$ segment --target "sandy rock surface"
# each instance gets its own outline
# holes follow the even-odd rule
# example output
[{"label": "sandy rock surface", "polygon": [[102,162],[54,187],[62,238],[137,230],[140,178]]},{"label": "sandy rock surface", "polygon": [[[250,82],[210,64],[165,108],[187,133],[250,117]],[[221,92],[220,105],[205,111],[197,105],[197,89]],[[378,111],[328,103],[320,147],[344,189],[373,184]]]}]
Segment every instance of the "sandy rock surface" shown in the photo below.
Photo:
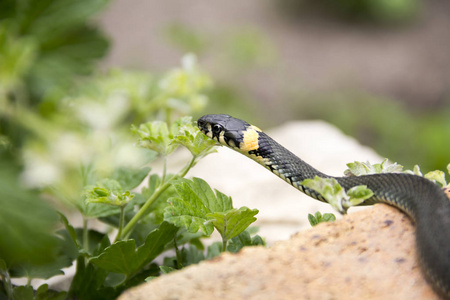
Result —
[{"label": "sandy rock surface", "polygon": [[161,277],[143,285],[127,291],[118,299],[122,300],[155,299],[383,299],[438,299],[422,276],[416,257],[414,231],[411,221],[396,209],[379,203],[372,208],[349,215],[333,223],[320,224],[313,228],[297,234],[288,240],[279,242],[270,248],[257,247],[247,248],[237,254],[224,254],[215,259]]}]

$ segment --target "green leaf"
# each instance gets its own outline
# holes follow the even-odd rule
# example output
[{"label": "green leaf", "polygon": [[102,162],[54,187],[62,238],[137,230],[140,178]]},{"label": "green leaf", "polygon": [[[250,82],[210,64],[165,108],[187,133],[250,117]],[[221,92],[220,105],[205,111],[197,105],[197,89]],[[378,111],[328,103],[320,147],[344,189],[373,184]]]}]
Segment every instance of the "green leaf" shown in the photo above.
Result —
[{"label": "green leaf", "polygon": [[44,284],[40,286],[39,286],[36,292],[36,294],[34,300],[62,300],[66,299],[67,293],[63,291],[63,292],[54,291],[48,289],[48,284]]},{"label": "green leaf", "polygon": [[309,214],[308,215],[308,219],[312,227],[320,223],[324,222],[328,222],[335,221],[336,219],[335,215],[330,213],[326,213],[322,215],[320,212],[316,212],[315,215]]},{"label": "green leaf", "polygon": [[180,134],[175,137],[174,142],[182,145],[188,149],[191,153],[191,154],[199,159],[207,155],[218,151],[214,148],[217,144],[215,141],[209,138],[205,135],[195,126],[191,122],[180,128]]},{"label": "green leaf", "polygon": [[103,253],[90,259],[91,263],[107,271],[117,273],[124,274],[128,276],[132,275],[151,262],[158,255],[164,250],[165,245],[172,240],[178,228],[168,223],[163,223],[160,227],[149,234],[144,244],[136,249],[135,240],[119,241],[106,248]]},{"label": "green leaf", "polygon": [[418,165],[414,165],[413,170],[405,170],[404,173],[420,176],[424,176],[423,175],[421,171],[419,166]]},{"label": "green leaf", "polygon": [[[105,204],[117,207],[125,207],[133,198],[135,196],[128,191],[123,191],[121,184],[117,181],[112,179],[105,179],[99,182],[98,182],[96,186],[86,186],[84,194],[86,198],[87,205],[94,204]],[[109,213],[114,214],[116,213],[115,210],[110,210]]]},{"label": "green leaf", "polygon": [[[317,192],[334,208],[341,213],[346,213],[347,209],[350,207],[358,205],[373,196],[373,192],[365,186],[358,186],[351,188],[347,193],[342,187],[335,178],[321,178],[317,176],[313,179],[307,179],[302,182],[303,185]],[[309,220],[312,226],[317,225],[317,220],[313,220],[313,216],[308,216]],[[316,219],[320,219],[321,215],[316,213]]]},{"label": "green leaf", "polygon": [[70,287],[68,299],[106,300],[111,299],[115,299],[117,296],[117,292],[113,288],[109,287],[105,288],[103,284],[108,274],[108,272],[100,268],[95,267],[93,264],[89,263],[86,264],[84,257],[80,256],[77,260],[76,266],[77,266],[76,272]]},{"label": "green leaf", "polygon": [[14,165],[14,161],[11,157],[3,156],[0,151],[0,226],[1,230],[0,239],[0,256],[6,263],[8,267],[25,263],[29,263],[39,265],[44,265],[55,260],[57,255],[59,239],[52,233],[57,223],[58,217],[54,209],[46,202],[39,198],[35,192],[25,189],[19,179],[19,168]]},{"label": "green leaf", "polygon": [[32,286],[28,285],[29,286],[18,286],[13,289],[13,299],[11,300],[33,300],[34,296],[34,294]]},{"label": "green leaf", "polygon": [[366,185],[361,185],[353,187],[347,191],[347,195],[350,197],[348,201],[349,203],[345,205],[347,206],[356,206],[362,203],[373,196],[373,192],[369,189],[368,189]]},{"label": "green leaf", "polygon": [[174,142],[174,136],[182,134],[180,131],[182,127],[190,123],[191,123],[191,117],[184,117],[178,119],[169,127],[166,122],[158,121],[148,122],[140,125],[139,128],[132,126],[132,130],[133,134],[137,136],[138,140],[138,145],[145,148],[155,151],[161,155],[166,156],[173,152],[177,148],[179,144]]},{"label": "green leaf", "polygon": [[193,264],[197,264],[205,259],[203,252],[193,245],[188,245],[187,247],[183,247],[181,251],[182,261],[182,266],[185,267]]},{"label": "green leaf", "polygon": [[214,243],[209,246],[208,246],[207,250],[207,254],[206,259],[211,259],[215,257],[216,257],[221,254],[222,250],[222,242],[214,242]]},{"label": "green leaf", "polygon": [[216,195],[211,188],[204,180],[197,178],[193,178],[193,180],[181,179],[175,184],[175,188],[179,196],[168,199],[170,206],[166,207],[164,215],[164,219],[169,222],[174,224],[179,227],[186,227],[190,233],[194,233],[200,230],[208,236],[213,232],[214,227],[210,219],[207,215],[214,212],[225,212],[232,209],[232,199],[216,190]]},{"label": "green leaf", "polygon": [[242,207],[239,209],[232,209],[225,212],[218,212],[207,214],[207,216],[212,222],[214,226],[219,232],[223,239],[227,241],[238,235],[242,232],[252,223],[257,220],[254,216],[259,212],[256,208],[252,210],[246,207]]},{"label": "green leaf", "polygon": [[424,175],[424,177],[434,182],[440,186],[441,187],[445,187],[447,184],[445,177],[445,173],[444,172],[439,170],[435,170],[435,171],[428,172],[428,173]]},{"label": "green leaf", "polygon": [[66,230],[74,245],[78,247],[79,247],[79,244],[77,240],[77,236],[76,232],[74,228],[69,222],[65,215],[61,214],[63,213],[58,212],[58,214],[62,223],[63,223]]},{"label": "green leaf", "polygon": [[131,190],[137,187],[145,178],[148,174],[152,168],[147,167],[143,167],[145,168],[135,169],[119,168],[115,170],[110,178],[115,180],[119,183],[123,190]]},{"label": "green leaf", "polygon": [[396,163],[391,163],[386,157],[381,164],[372,164],[368,162],[362,163],[364,162],[358,162],[356,161],[352,163],[347,163],[348,169],[344,172],[346,176],[357,176],[373,174],[384,173],[401,173],[404,167]]},{"label": "green leaf", "polygon": [[[9,22],[3,22],[6,26],[7,31],[19,41],[25,40],[32,42],[34,50],[32,61],[27,61],[25,70],[16,60],[15,64],[23,77],[27,94],[31,94],[33,98],[39,98],[47,92],[57,88],[61,90],[65,87],[70,88],[75,75],[83,75],[88,74],[94,69],[96,60],[100,58],[105,54],[108,47],[108,42],[101,32],[91,24],[88,20],[105,7],[108,1],[104,0],[75,0],[37,1],[25,0],[18,4],[10,5],[9,1],[0,1],[0,18]],[[11,52],[17,57],[16,51]],[[8,51],[15,50],[8,47]],[[29,48],[25,46],[24,51]],[[26,58],[23,54],[21,58]]]},{"label": "green leaf", "polygon": [[332,178],[321,178],[317,176],[313,179],[308,179],[304,180],[301,184],[317,192],[322,195],[325,200],[334,208],[341,213],[346,211],[346,208],[343,207],[343,203],[348,197],[345,192],[341,185],[338,183],[336,179]]},{"label": "green leaf", "polygon": [[163,274],[167,274],[171,272],[176,271],[176,269],[171,267],[165,266],[161,266],[159,267],[161,271]]},{"label": "green leaf", "polygon": [[228,245],[227,250],[233,253],[235,253],[239,251],[244,247],[249,246],[260,246],[258,245],[264,246],[265,244],[264,240],[258,235],[251,237],[250,230],[247,229],[241,233],[237,236],[231,239],[229,244]]}]

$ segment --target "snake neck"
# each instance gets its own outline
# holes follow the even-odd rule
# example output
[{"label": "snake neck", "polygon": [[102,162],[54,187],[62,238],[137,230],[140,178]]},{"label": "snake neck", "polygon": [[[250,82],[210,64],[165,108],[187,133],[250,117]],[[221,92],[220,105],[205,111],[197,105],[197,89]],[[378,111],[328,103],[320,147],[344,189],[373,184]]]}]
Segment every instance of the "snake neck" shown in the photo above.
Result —
[{"label": "snake neck", "polygon": [[330,178],[330,176],[321,172],[304,161],[282,146],[263,132],[259,132],[257,149],[253,149],[249,151],[239,151],[242,153],[268,169],[273,173],[297,189],[318,200],[323,202],[327,202],[320,194],[313,190],[308,188],[301,184],[306,179],[311,179],[317,176],[323,178]]}]

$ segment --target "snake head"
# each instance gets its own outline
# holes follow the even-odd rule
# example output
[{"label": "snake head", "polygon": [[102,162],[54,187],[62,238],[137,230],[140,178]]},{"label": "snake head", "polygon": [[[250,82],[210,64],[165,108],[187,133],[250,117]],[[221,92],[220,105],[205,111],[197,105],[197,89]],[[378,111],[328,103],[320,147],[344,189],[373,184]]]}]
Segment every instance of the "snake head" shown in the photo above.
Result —
[{"label": "snake head", "polygon": [[251,125],[244,121],[239,119],[237,119],[225,114],[211,114],[209,115],[205,115],[198,119],[197,125],[202,132],[210,138],[216,140],[221,144],[227,146],[237,149],[239,149],[243,141],[243,136],[246,131]]}]

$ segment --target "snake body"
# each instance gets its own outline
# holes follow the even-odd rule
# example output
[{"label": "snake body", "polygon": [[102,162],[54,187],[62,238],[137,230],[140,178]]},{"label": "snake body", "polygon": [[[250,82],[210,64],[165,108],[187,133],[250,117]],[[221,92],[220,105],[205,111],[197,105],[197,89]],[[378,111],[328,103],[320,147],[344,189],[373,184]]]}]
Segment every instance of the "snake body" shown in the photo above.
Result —
[{"label": "snake body", "polygon": [[416,225],[416,239],[418,258],[424,274],[438,294],[445,299],[450,299],[450,202],[445,193],[434,183],[422,177],[403,173],[392,173],[378,174],[350,177],[335,177],[329,176],[317,170],[279,144],[258,128],[242,120],[226,115],[206,115],[200,118],[197,123],[200,130],[209,137],[228,147],[241,153],[257,162],[299,190],[316,199],[325,202],[324,198],[317,192],[302,185],[303,180],[317,176],[324,178],[334,178],[346,190],[359,185],[365,185],[375,193],[370,199],[366,200],[363,204],[386,203],[396,207],[408,215]]}]

